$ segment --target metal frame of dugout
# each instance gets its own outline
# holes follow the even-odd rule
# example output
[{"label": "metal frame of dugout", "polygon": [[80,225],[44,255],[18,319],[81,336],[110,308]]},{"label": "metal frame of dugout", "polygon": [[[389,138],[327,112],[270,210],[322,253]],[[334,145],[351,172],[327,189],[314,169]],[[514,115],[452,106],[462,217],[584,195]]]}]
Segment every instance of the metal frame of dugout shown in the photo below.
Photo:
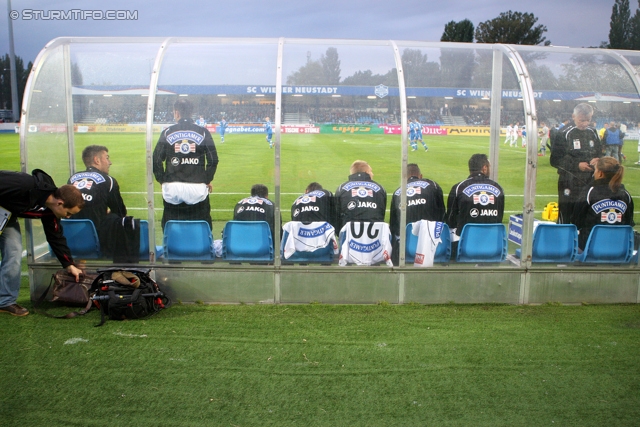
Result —
[{"label": "metal frame of dugout", "polygon": [[[275,108],[275,186],[276,228],[280,228],[280,147],[283,75],[282,68],[284,46],[288,44],[315,44],[385,46],[392,52],[397,70],[402,132],[401,171],[401,188],[406,188],[407,140],[407,98],[399,42],[383,41],[274,39],[157,38],[58,38],[47,44],[37,57],[27,83],[21,114],[21,170],[30,171],[26,148],[29,123],[29,111],[36,82],[50,53],[62,54],[63,61],[60,78],[64,83],[64,107],[67,111],[66,136],[70,169],[75,167],[70,45],[76,43],[92,44],[109,43],[152,43],[158,46],[149,84],[146,127],[146,155],[150,261],[149,265],[156,279],[173,299],[188,302],[201,301],[209,303],[302,303],[317,302],[333,304],[413,303],[434,304],[451,303],[486,303],[535,304],[549,302],[574,303],[640,303],[640,270],[637,265],[614,266],[540,265],[531,263],[537,166],[537,133],[528,132],[523,212],[522,260],[518,266],[511,263],[480,265],[452,263],[419,270],[405,264],[404,245],[400,245],[400,266],[392,268],[381,266],[370,267],[310,265],[282,265],[278,249],[273,265],[233,265],[222,262],[205,265],[199,263],[165,264],[155,260],[154,185],[152,169],[154,106],[163,59],[168,48],[174,44],[195,43],[274,43],[278,45]],[[609,57],[626,71],[638,94],[640,90],[640,79],[628,56],[640,57],[638,52],[553,47],[412,42],[412,46],[435,48],[484,50],[493,54],[489,156],[492,166],[492,178],[497,179],[499,167],[500,110],[502,97],[503,59],[507,58],[516,75],[521,93],[527,129],[537,129],[536,103],[530,75],[521,53],[569,52],[578,55],[600,54]],[[32,299],[41,292],[59,266],[56,260],[43,261],[42,251],[34,246],[34,226],[27,219],[26,230],[30,290]],[[405,238],[406,210],[406,192],[401,193],[401,240]],[[87,265],[90,269],[111,266],[110,262],[95,261]],[[276,233],[274,248],[280,248],[280,235]]]}]

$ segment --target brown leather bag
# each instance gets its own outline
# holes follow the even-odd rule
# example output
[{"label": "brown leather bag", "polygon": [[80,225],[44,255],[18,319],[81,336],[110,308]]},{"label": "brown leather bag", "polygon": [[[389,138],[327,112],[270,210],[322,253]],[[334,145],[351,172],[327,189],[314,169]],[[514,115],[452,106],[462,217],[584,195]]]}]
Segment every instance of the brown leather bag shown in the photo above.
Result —
[{"label": "brown leather bag", "polygon": [[99,275],[96,273],[84,273],[76,283],[74,276],[65,270],[61,269],[52,275],[50,284],[34,305],[36,312],[38,307],[46,297],[53,285],[53,296],[50,302],[55,302],[63,305],[76,306],[83,306],[84,308],[79,311],[60,316],[53,316],[43,310],[38,311],[50,317],[65,318],[71,318],[80,315],[84,315],[91,307],[92,303],[89,292],[94,281]]},{"label": "brown leather bag", "polygon": [[83,274],[78,282],[74,279],[76,277],[64,270],[59,270],[52,276],[53,286],[53,296],[50,302],[57,302],[66,305],[76,305],[85,306],[90,300],[89,290],[97,274]]}]

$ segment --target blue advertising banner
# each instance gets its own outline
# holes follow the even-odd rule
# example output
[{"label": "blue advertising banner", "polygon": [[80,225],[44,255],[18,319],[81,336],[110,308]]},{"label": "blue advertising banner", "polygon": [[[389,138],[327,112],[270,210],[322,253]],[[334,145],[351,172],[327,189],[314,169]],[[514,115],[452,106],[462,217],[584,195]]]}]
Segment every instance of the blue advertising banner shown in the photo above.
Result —
[{"label": "blue advertising banner", "polygon": [[[372,86],[294,86],[288,85],[282,87],[282,93],[291,95],[332,96],[374,96],[378,98],[395,97],[399,96],[399,88],[382,85]],[[167,85],[158,87],[158,95],[174,95],[178,94],[197,95],[271,95],[275,96],[276,90],[275,86],[265,85]],[[534,99],[546,100],[607,101],[618,102],[623,101],[640,102],[640,97],[634,93],[612,93],[557,91],[533,91]],[[407,87],[406,92],[408,97],[461,98],[490,99],[491,93],[490,89],[472,88],[424,88]],[[106,94],[119,95],[138,95],[146,88],[129,86],[83,86],[73,86],[73,95],[101,95]],[[503,90],[501,96],[505,99],[517,99],[522,98],[522,92],[517,90]]]}]

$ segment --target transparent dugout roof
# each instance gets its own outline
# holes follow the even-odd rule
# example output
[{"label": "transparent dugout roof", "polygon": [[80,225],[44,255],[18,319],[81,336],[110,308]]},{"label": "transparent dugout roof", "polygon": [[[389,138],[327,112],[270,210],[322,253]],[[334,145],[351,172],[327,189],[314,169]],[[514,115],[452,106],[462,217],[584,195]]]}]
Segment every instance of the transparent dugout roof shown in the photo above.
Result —
[{"label": "transparent dugout roof", "polygon": [[[467,160],[475,151],[490,155],[493,178],[503,186],[507,197],[503,223],[507,224],[511,215],[524,215],[523,255],[529,254],[532,229],[547,202],[557,199],[555,184],[558,176],[545,157],[539,156],[539,131],[544,121],[549,127],[571,116],[574,106],[583,101],[595,108],[594,119],[597,129],[612,119],[626,125],[628,141],[637,141],[640,118],[640,52],[574,48],[371,40],[165,38],[59,38],[50,42],[38,55],[26,88],[22,115],[21,140],[23,170],[45,169],[59,185],[84,167],[80,158],[83,147],[94,144],[108,146],[113,164],[110,173],[118,179],[129,213],[150,221],[150,242],[161,244],[162,197],[159,184],[153,179],[150,157],[162,129],[174,123],[173,104],[183,96],[194,104],[193,120],[202,120],[213,136],[220,161],[214,180],[211,200],[214,239],[218,239],[225,222],[232,219],[235,202],[249,194],[252,183],[264,183],[281,216],[280,224],[291,220],[291,203],[314,180],[332,192],[348,178],[350,164],[357,159],[367,160],[375,173],[374,179],[388,191],[387,222],[393,192],[406,183],[405,165],[417,162],[424,176],[438,182],[446,197],[451,187],[468,176]],[[407,139],[408,119],[414,116],[421,124],[429,151],[412,151]],[[508,147],[504,143],[506,126],[516,122],[528,129],[525,146]],[[625,182],[632,195],[640,185],[640,170],[629,164]],[[33,223],[34,256],[46,252],[44,235]],[[269,148],[263,129],[267,117],[274,124],[274,148]],[[637,162],[635,142],[628,142],[627,156]],[[222,143],[220,121],[229,123]]]}]

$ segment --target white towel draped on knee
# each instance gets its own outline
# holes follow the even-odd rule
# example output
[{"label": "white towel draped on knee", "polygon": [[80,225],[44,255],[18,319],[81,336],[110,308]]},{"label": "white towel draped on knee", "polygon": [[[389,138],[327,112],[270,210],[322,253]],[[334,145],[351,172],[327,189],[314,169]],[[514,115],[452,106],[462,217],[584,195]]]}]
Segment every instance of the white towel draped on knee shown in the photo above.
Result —
[{"label": "white towel draped on knee", "polygon": [[416,252],[414,263],[414,267],[433,267],[435,255],[438,245],[442,242],[441,233],[443,227],[443,223],[434,221],[421,220],[413,223],[412,234],[418,236]]},{"label": "white towel draped on knee", "polygon": [[283,225],[283,230],[289,234],[284,244],[284,255],[285,259],[290,258],[292,254],[297,251],[304,252],[311,252],[325,247],[329,244],[333,245],[334,253],[338,253],[334,227],[325,222],[312,222],[308,224],[304,224],[301,222],[291,221]]},{"label": "white towel draped on knee", "polygon": [[205,183],[200,183],[168,182],[162,184],[162,189],[163,199],[168,203],[176,205],[183,203],[190,205],[196,204],[205,200],[208,195],[208,189]]}]

